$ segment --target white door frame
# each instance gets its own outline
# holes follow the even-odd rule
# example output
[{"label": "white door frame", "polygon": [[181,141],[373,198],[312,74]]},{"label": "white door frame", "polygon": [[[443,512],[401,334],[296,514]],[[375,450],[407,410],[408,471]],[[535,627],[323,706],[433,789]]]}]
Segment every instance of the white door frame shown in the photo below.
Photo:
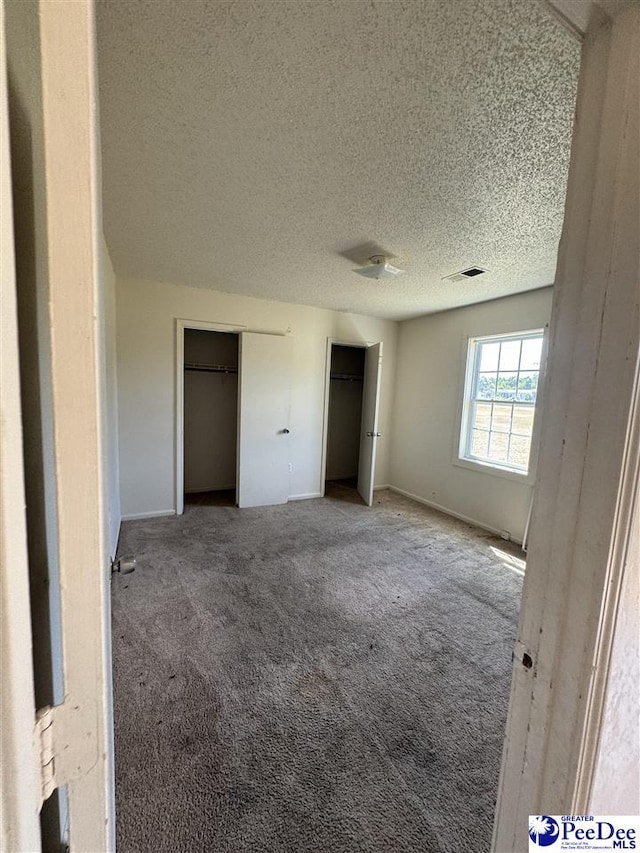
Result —
[{"label": "white door frame", "polygon": [[379,341],[349,341],[328,337],[326,347],[325,381],[324,392],[323,415],[322,442],[320,473],[320,482],[318,491],[321,497],[325,496],[326,473],[328,441],[328,428],[330,393],[330,381],[332,346],[336,345],[357,348],[365,350]]},{"label": "white door frame", "polygon": [[185,329],[189,329],[238,334],[247,330],[246,326],[207,321],[193,320],[177,318],[176,323],[175,398],[175,409],[174,413],[175,421],[175,506],[176,516],[184,513],[184,335]]},{"label": "white door frame", "polygon": [[[639,256],[638,163],[638,57],[640,53],[640,8],[637,4],[598,4],[601,14],[592,16],[583,49],[563,232],[559,252],[549,338],[549,365],[528,554],[492,847],[496,853],[526,850],[528,814],[588,814],[618,605],[628,552],[638,483],[640,353],[638,307]],[[613,18],[604,16],[604,5],[612,11]]]}]

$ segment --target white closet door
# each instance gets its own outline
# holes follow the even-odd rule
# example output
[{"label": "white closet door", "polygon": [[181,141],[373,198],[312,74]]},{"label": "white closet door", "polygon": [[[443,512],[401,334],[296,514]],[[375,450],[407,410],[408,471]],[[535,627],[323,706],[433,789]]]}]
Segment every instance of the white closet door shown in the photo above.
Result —
[{"label": "white closet door", "polygon": [[371,506],[373,502],[373,491],[378,433],[380,387],[381,381],[382,359],[382,343],[377,343],[367,348],[365,355],[365,368],[362,409],[360,451],[357,490],[367,505]]},{"label": "white closet door", "polygon": [[286,503],[289,495],[289,428],[290,406],[291,342],[289,337],[246,332],[240,335],[240,354],[238,428],[238,454],[237,501],[240,508],[281,504]]}]

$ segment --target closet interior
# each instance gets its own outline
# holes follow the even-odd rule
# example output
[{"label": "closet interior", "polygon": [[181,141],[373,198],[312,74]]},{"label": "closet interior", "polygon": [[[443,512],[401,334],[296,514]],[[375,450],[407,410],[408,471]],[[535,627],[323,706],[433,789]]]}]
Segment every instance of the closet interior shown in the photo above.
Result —
[{"label": "closet interior", "polygon": [[239,338],[238,334],[185,328],[184,337],[184,482],[185,502],[201,502],[206,499],[214,502],[232,505],[236,503]]},{"label": "closet interior", "polygon": [[327,444],[326,484],[335,484],[355,490],[357,485],[360,448],[362,407],[365,361],[365,348],[359,347],[333,344],[331,351]]}]

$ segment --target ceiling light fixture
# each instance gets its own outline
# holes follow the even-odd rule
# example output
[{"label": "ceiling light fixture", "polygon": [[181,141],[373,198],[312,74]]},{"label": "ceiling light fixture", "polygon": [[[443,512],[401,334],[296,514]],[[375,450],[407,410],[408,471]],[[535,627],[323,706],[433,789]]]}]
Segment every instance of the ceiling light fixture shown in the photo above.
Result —
[{"label": "ceiling light fixture", "polygon": [[365,277],[377,280],[385,278],[394,278],[402,274],[406,271],[390,264],[387,257],[383,255],[374,255],[369,258],[371,263],[368,265],[353,271]]}]

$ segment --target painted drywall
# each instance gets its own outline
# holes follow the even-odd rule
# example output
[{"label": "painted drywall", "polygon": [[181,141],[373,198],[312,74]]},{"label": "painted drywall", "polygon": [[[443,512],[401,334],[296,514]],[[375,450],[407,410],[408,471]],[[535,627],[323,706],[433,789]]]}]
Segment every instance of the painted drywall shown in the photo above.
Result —
[{"label": "painted drywall", "polygon": [[377,484],[388,483],[389,432],[397,331],[397,323],[363,316],[171,284],[117,278],[117,345],[121,496],[123,517],[175,511],[175,319],[181,318],[246,327],[248,331],[290,334],[292,341],[292,363],[290,441],[291,456],[290,497],[295,498],[318,495],[321,491],[321,475],[327,342],[329,337],[345,342],[361,343],[385,341],[381,401],[381,437],[378,445]]},{"label": "painted drywall", "polygon": [[116,555],[121,518],[119,484],[118,421],[117,407],[116,346],[116,280],[107,246],[101,235],[99,250],[99,261],[98,278],[99,298],[102,308],[100,316],[100,368],[104,380],[101,385],[101,413],[103,437],[103,487],[105,491],[105,538],[109,551],[108,556],[113,559]]},{"label": "painted drywall", "polygon": [[[33,717],[35,709],[34,678],[32,659],[29,576],[28,565],[18,333],[12,192],[10,156],[7,65],[3,58],[0,65],[0,282],[0,406],[2,425],[0,432],[0,621],[2,628],[0,635],[0,767],[0,850],[41,850],[41,837],[38,811],[41,782],[40,762],[35,749],[24,748],[33,740]],[[0,5],[0,44],[5,45],[5,3]]]},{"label": "painted drywall", "polygon": [[[238,379],[237,373],[218,373],[185,369],[184,382],[184,492],[196,492],[236,488],[236,462]],[[239,344],[238,335],[190,329],[186,329],[184,335],[184,363],[189,364],[221,365],[237,369]]]},{"label": "painted drywall", "polygon": [[466,359],[466,341],[469,336],[497,334],[543,327],[549,321],[552,289],[546,289],[407,321],[400,324],[397,361],[397,377],[393,410],[391,460],[391,483],[402,491],[495,531],[507,531],[515,541],[522,541],[528,516],[532,486],[487,472],[472,470],[455,465]]},{"label": "painted drywall", "polygon": [[640,668],[640,515],[637,510],[640,506],[640,494],[635,501],[636,510],[634,524],[628,548],[625,569],[617,615],[607,685],[598,756],[594,775],[589,812],[593,814],[610,814],[631,815],[640,813],[640,700],[638,680]]},{"label": "painted drywall", "polygon": [[[11,2],[6,4],[7,56],[9,83],[9,114],[14,210],[15,251],[24,464],[34,680],[36,708],[64,701],[63,658],[56,486],[49,311],[44,127],[42,111],[40,34],[37,4]],[[45,803],[42,814],[43,844],[58,847],[66,817],[66,797],[56,794]]]},{"label": "painted drywall", "polygon": [[[364,349],[334,345],[332,351],[329,409],[328,418],[327,459],[326,480],[357,477],[360,451],[364,368]],[[347,375],[354,379],[346,379]]]}]

